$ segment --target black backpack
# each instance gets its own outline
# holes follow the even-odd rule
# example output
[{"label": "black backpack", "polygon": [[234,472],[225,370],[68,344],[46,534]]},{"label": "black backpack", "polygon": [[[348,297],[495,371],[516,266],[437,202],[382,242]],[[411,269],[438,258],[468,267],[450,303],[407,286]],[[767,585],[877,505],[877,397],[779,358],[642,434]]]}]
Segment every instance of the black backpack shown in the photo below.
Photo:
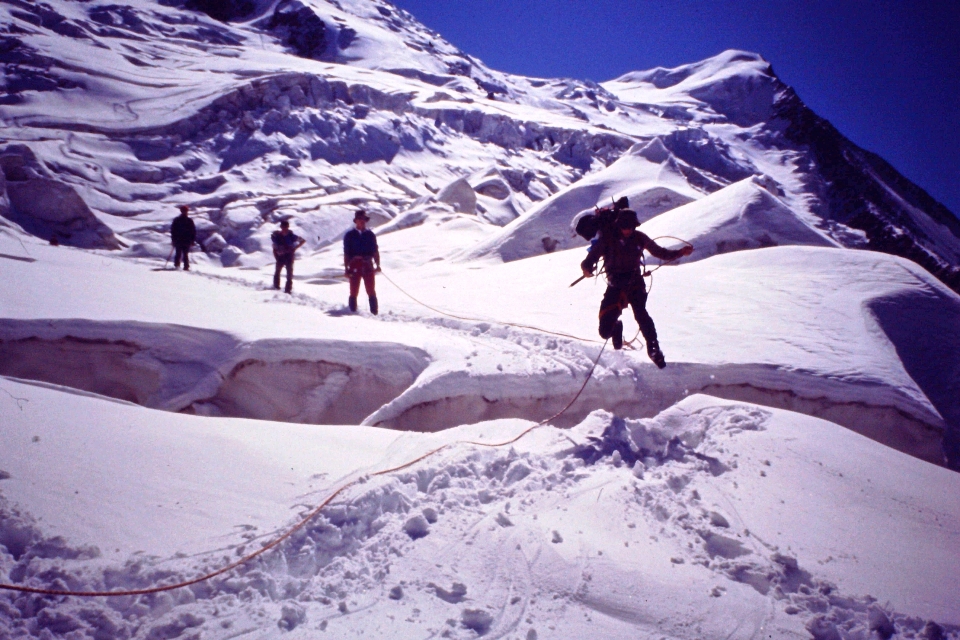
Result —
[{"label": "black backpack", "polygon": [[629,205],[628,199],[625,195],[608,206],[595,208],[595,212],[581,217],[576,223],[575,232],[589,242],[599,233],[613,236],[612,230],[615,228],[618,215],[620,211],[628,209]]}]

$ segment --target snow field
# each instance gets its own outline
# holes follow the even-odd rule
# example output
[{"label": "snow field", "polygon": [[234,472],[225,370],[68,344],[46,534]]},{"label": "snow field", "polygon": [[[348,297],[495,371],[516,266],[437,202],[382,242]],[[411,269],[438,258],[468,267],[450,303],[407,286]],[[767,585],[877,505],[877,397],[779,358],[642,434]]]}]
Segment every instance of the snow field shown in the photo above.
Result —
[{"label": "snow field", "polygon": [[[779,637],[805,637],[804,626],[834,628],[847,637],[864,637],[880,615],[906,637],[921,631],[932,617],[953,638],[958,589],[946,588],[956,576],[960,513],[955,474],[915,460],[856,435],[814,418],[696,395],[653,419],[627,421],[599,411],[571,431],[539,428],[509,447],[489,449],[457,444],[410,468],[380,478],[363,475],[459,440],[502,441],[531,424],[510,420],[453,428],[436,435],[395,434],[361,427],[350,443],[367,442],[365,456],[344,459],[345,449],[328,446],[336,429],[278,424],[269,440],[237,423],[185,418],[5,380],[4,389],[25,400],[23,412],[41,412],[48,427],[37,443],[18,427],[24,444],[70,473],[79,467],[94,471],[113,489],[100,493],[103,508],[80,507],[96,520],[87,531],[77,530],[69,507],[44,513],[39,521],[6,505],[1,532],[25,541],[2,556],[4,573],[20,581],[49,583],[56,566],[63,586],[74,588],[125,588],[190,577],[231,559],[233,545],[249,540],[238,553],[267,538],[287,520],[273,485],[259,488],[275,500],[251,504],[249,485],[294,483],[304,509],[324,495],[312,471],[323,469],[325,486],[339,486],[338,476],[360,479],[309,525],[275,551],[227,575],[188,589],[148,597],[52,601],[34,596],[14,596],[0,612],[11,630],[110,630],[118,637],[177,637],[190,633],[225,638],[252,628],[271,636],[309,637],[321,629],[337,636],[414,637],[446,631],[448,637],[557,637],[600,632],[612,638],[658,633],[672,638],[753,637],[761,631]],[[138,465],[115,465],[111,447],[77,446],[72,440],[98,431],[76,423],[76,416],[97,415],[106,440],[118,429],[129,439],[128,411],[168,423],[142,436],[157,450],[207,451],[204,474],[175,472],[154,455]],[[193,548],[212,543],[219,551],[170,555],[171,535],[144,539],[150,530],[169,531],[169,512],[146,508],[137,485],[192,502],[207,518],[187,518],[178,530],[200,534]],[[92,548],[119,525],[131,527],[117,536],[146,543],[145,555],[110,554]],[[23,468],[11,468],[3,492],[23,505],[44,502],[28,498]],[[227,446],[195,447],[181,441],[189,433],[217,433]],[[316,430],[317,446],[288,447],[276,437],[303,439],[307,428]],[[904,538],[915,541],[909,554],[884,554]],[[813,510],[789,504],[809,505],[809,490],[821,497]],[[260,467],[241,462],[240,454],[258,457]],[[297,474],[281,473],[294,454]],[[244,522],[236,517],[246,510],[260,517]],[[157,475],[180,478],[176,484],[157,482]],[[917,484],[896,482],[907,473]]]},{"label": "snow field", "polygon": [[[323,513],[277,548],[213,581],[150,596],[85,599],[0,592],[0,638],[131,639],[273,637],[492,638],[960,638],[960,505],[956,469],[960,451],[960,298],[914,262],[857,249],[870,246],[912,257],[951,286],[960,245],[954,218],[916,187],[817,118],[758,55],[734,50],[688,66],[631,73],[607,83],[517,77],[492,70],[380,0],[257,0],[255,13],[223,22],[170,3],[49,2],[0,5],[4,139],[0,157],[0,580],[64,589],[124,589],[188,579],[227,565],[284,532],[339,487],[347,487]],[[692,241],[695,254],[654,273],[649,303],[669,365],[659,372],[639,350],[601,351],[596,314],[604,282],[569,283],[579,275],[584,242],[570,231],[576,215],[627,194],[650,236]],[[381,242],[380,316],[347,313],[340,240],[358,206],[370,212]],[[294,296],[271,291],[270,232],[285,218],[308,242],[297,257]],[[169,222],[181,203],[190,204],[203,243],[190,274],[169,270]],[[597,363],[578,401],[556,419],[502,448],[477,445],[508,441],[568,405]],[[410,468],[373,476],[445,445]]]}]

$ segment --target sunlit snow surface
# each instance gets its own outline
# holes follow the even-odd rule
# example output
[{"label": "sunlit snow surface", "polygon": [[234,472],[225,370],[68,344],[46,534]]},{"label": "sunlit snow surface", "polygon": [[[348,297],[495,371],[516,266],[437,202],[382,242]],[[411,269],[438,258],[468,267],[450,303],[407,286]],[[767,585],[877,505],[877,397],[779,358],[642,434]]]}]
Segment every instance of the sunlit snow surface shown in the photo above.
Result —
[{"label": "sunlit snow surface", "polygon": [[[607,638],[960,638],[960,475],[942,466],[960,461],[960,297],[912,261],[863,250],[856,230],[822,218],[808,158],[763,126],[780,86],[760,56],[734,51],[685,67],[635,72],[604,84],[522,78],[489,70],[388,4],[303,0],[330,35],[320,61],[294,55],[269,17],[280,5],[259,2],[259,14],[232,24],[144,0],[130,3],[5,3],[2,22],[16,26],[3,50],[48,65],[47,74],[8,83],[0,167],[0,582],[72,590],[125,589],[185,580],[219,568],[278,536],[339,486],[350,486],[298,534],[250,564],[188,589],[139,598],[47,598],[0,591],[0,638]],[[649,304],[669,366],[659,371],[638,347],[614,353],[595,333],[603,279],[577,283],[586,243],[570,231],[575,216],[624,195],[638,211],[644,232],[670,248],[691,241],[694,254],[653,273]],[[383,259],[377,285],[381,315],[348,313],[340,240],[357,205],[371,211]],[[272,290],[269,233],[286,217],[308,242],[298,256],[293,296]],[[192,272],[174,271],[167,258],[169,222],[181,202],[192,204],[206,252],[195,251]],[[960,240],[916,207],[909,211],[941,257],[960,256]],[[69,228],[83,247],[49,246],[44,235]],[[403,470],[374,476],[446,444],[453,445]],[[479,447],[511,439],[542,421],[548,422],[504,447]],[[638,330],[627,313],[627,338]]]}]

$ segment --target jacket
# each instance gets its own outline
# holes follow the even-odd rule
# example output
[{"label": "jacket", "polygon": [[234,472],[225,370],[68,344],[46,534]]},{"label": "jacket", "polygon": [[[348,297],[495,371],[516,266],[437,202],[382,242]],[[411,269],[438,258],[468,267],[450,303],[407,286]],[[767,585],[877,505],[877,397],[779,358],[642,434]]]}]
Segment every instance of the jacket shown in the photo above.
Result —
[{"label": "jacket", "polygon": [[271,239],[275,256],[279,257],[292,256],[302,239],[292,232],[284,234],[280,231],[274,231],[271,235]]},{"label": "jacket", "polygon": [[196,239],[196,229],[195,224],[192,219],[185,215],[180,215],[173,219],[170,232],[171,236],[172,244],[181,247],[188,247],[193,244]]},{"label": "jacket", "polygon": [[379,256],[377,240],[373,231],[366,229],[362,232],[357,229],[352,229],[345,234],[343,242],[345,260],[348,261],[355,257],[375,258],[379,263]]}]

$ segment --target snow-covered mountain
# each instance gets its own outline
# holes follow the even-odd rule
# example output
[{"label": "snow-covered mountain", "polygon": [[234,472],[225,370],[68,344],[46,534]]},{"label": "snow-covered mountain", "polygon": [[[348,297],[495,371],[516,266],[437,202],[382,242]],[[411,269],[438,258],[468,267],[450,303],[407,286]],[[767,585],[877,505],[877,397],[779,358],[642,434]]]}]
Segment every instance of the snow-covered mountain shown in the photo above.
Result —
[{"label": "snow-covered mountain", "polygon": [[[0,132],[0,584],[83,591],[146,588],[195,578],[267,544],[342,485],[332,504],[269,553],[211,580],[161,594],[87,599],[0,592],[0,637],[83,638],[385,637],[960,638],[960,222],[927,194],[811,112],[761,57],[734,50],[684,67],[633,72],[605,83],[520,77],[494,71],[388,3],[374,0],[135,0],[131,2],[1,0],[0,5]],[[695,253],[653,274],[649,303],[669,365],[661,372],[638,350],[605,350],[595,331],[602,281],[573,286],[586,243],[570,229],[576,216],[626,194],[645,232],[670,247],[689,240]],[[371,213],[383,257],[379,317],[347,312],[340,240],[359,206]],[[293,296],[272,292],[271,233],[285,219],[303,236]],[[170,222],[179,204],[190,204],[203,246],[189,275],[168,268]],[[402,470],[389,471],[445,444],[451,445]]]},{"label": "snow-covered mountain", "polygon": [[[139,256],[158,252],[174,202],[195,204],[205,222],[204,233],[226,264],[261,263],[265,225],[290,214],[308,229],[313,247],[333,241],[347,226],[344,207],[363,203],[385,221],[460,178],[466,178],[473,194],[444,194],[454,206],[500,227],[526,212],[568,218],[609,194],[598,188],[575,196],[556,193],[580,178],[614,162],[635,144],[645,145],[647,166],[628,190],[647,217],[758,173],[767,177],[790,208],[845,247],[868,247],[915,260],[957,291],[960,256],[960,221],[877,157],[855,146],[807,108],[759,56],[734,50],[686,67],[630,73],[602,85],[566,79],[532,79],[494,72],[389,4],[370,1],[199,2],[39,3],[12,0],[0,7],[4,29],[1,47],[6,95],[2,101],[7,217],[32,232],[79,246],[122,247]],[[562,224],[545,246],[571,242]]]}]

